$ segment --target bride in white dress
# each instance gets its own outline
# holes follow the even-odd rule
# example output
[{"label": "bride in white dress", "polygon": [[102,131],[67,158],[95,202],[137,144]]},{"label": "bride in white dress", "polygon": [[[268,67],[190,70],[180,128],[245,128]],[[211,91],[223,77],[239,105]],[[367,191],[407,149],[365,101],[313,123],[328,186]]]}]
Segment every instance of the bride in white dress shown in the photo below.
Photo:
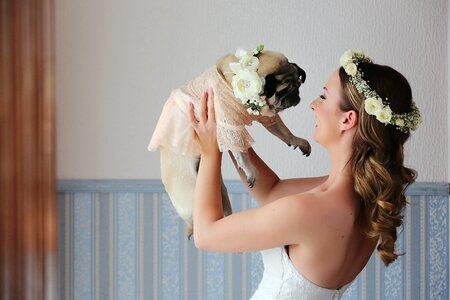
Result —
[{"label": "bride in white dress", "polygon": [[[213,101],[214,94],[212,90],[202,96],[202,110],[197,117],[190,108],[190,121],[200,142],[202,157],[197,178],[194,207],[194,238],[196,247],[209,251],[232,252],[262,251],[264,270],[262,281],[251,299],[340,299],[344,292],[365,266],[375,248],[386,266],[399,257],[395,252],[396,228],[402,224],[402,211],[406,204],[404,190],[416,177],[415,171],[403,166],[403,144],[420,122],[420,114],[412,98],[411,89],[406,79],[392,68],[375,64],[362,53],[347,51],[340,59],[341,67],[332,74],[323,89],[323,93],[310,104],[316,118],[314,139],[328,150],[331,160],[329,175],[321,177],[309,178],[281,179],[261,160],[252,148],[248,149],[251,161],[257,170],[258,175],[255,185],[247,190],[259,204],[259,208],[247,210],[224,217],[220,198],[221,154],[217,147]],[[239,170],[242,180],[246,184],[245,175]]]}]

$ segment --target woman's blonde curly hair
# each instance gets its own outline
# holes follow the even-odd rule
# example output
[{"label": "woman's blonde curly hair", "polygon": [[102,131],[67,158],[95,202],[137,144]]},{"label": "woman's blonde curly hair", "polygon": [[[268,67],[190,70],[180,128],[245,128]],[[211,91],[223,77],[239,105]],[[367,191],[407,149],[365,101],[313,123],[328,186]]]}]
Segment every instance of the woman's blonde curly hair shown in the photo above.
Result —
[{"label": "woman's blonde curly hair", "polygon": [[[351,82],[342,66],[339,70],[339,76],[344,91],[343,100],[340,104],[342,111],[354,110],[358,115],[357,129],[353,141],[353,152],[349,161],[354,177],[354,189],[361,198],[362,203],[358,221],[366,235],[380,240],[377,248],[378,254],[386,266],[396,260],[400,254],[395,252],[395,248],[397,237],[397,228],[403,225],[403,211],[407,203],[405,191],[408,186],[416,180],[417,172],[404,166],[404,144],[411,134],[397,130],[391,125],[386,125],[378,121],[375,116],[368,115],[364,109],[364,99]],[[368,63],[361,63],[357,66],[363,73],[364,78],[372,88],[383,98],[388,98],[391,109],[397,113],[407,112],[411,109],[412,94],[410,86],[405,77],[391,67]]]}]

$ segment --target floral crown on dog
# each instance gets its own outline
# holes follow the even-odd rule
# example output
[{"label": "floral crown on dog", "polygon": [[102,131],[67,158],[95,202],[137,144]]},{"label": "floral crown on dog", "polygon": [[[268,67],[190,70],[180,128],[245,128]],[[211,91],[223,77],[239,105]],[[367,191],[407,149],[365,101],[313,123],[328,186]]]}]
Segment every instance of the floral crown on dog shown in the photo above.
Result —
[{"label": "floral crown on dog", "polygon": [[346,74],[350,76],[350,81],[355,87],[360,94],[362,94],[365,100],[365,111],[370,115],[376,116],[377,120],[386,125],[390,124],[395,126],[395,128],[403,132],[407,132],[411,130],[416,130],[421,122],[422,121],[420,112],[414,101],[412,99],[410,112],[400,114],[393,112],[389,105],[388,98],[382,99],[375,90],[371,89],[367,82],[363,78],[363,72],[358,67],[359,62],[373,63],[373,61],[362,52],[348,50],[340,57],[340,66],[344,68]]},{"label": "floral crown on dog", "polygon": [[235,55],[239,60],[239,62],[233,62],[229,64],[231,71],[235,74],[232,78],[232,86],[235,97],[241,100],[241,103],[248,106],[247,112],[254,115],[273,116],[273,112],[270,111],[269,106],[265,100],[261,98],[261,95],[264,91],[264,87],[265,81],[264,77],[260,77],[257,72],[259,65],[258,55],[264,49],[264,45],[258,45],[252,52],[241,48],[237,49]]}]

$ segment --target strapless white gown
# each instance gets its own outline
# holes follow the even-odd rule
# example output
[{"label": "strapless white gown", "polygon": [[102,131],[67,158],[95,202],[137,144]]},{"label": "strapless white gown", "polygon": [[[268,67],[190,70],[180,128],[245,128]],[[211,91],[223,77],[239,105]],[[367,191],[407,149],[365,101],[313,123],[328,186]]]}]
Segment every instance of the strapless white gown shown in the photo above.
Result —
[{"label": "strapless white gown", "polygon": [[264,270],[262,279],[257,289],[250,300],[276,300],[287,299],[324,300],[330,300],[341,299],[342,295],[351,284],[345,285],[339,289],[329,289],[318,286],[307,279],[301,274],[295,268],[284,247],[278,247],[261,251],[262,258],[264,266]]}]

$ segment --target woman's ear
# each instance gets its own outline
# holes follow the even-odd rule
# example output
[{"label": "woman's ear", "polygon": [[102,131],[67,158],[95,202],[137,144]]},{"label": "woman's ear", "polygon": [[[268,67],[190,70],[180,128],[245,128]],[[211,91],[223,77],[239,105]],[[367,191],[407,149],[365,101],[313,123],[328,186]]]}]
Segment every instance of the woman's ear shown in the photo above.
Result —
[{"label": "woman's ear", "polygon": [[356,127],[358,118],[357,114],[354,110],[351,110],[344,112],[344,120],[341,125],[341,128],[343,131],[348,130],[354,127]]}]

